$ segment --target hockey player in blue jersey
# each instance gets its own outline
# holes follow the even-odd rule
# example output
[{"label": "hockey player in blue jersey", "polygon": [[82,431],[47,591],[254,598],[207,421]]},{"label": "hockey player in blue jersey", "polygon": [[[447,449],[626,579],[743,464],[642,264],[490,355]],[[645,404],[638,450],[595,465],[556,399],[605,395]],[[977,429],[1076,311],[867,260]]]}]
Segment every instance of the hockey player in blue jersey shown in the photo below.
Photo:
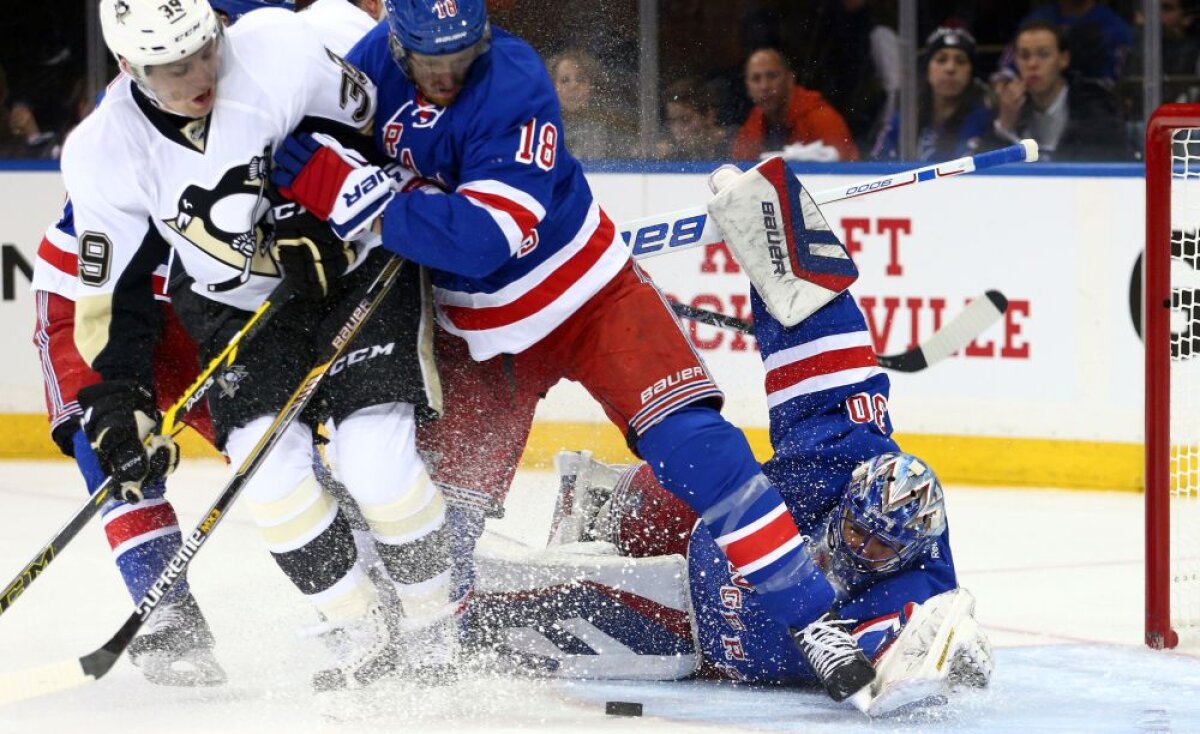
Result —
[{"label": "hockey player in blue jersey", "polygon": [[[973,618],[973,597],[958,586],[951,553],[941,484],[929,466],[894,443],[888,407],[890,380],[877,366],[863,314],[846,291],[791,328],[782,326],[752,289],[751,300],[765,375],[773,456],[763,467],[802,533],[812,539],[807,549],[838,592],[835,600],[812,610],[844,624],[877,671],[872,685],[852,699],[865,712],[877,716],[963,686],[986,686],[992,667],[989,643]],[[668,679],[697,674],[743,682],[791,685],[819,682],[821,666],[844,651],[803,658],[786,630],[766,613],[751,586],[727,560],[698,515],[660,486],[645,464],[615,468],[596,461],[586,452],[564,452],[556,459],[562,481],[548,550],[539,553],[482,546],[474,622],[481,641],[560,676]]]},{"label": "hockey player in blue jersey", "polygon": [[[376,228],[387,250],[431,268],[439,321],[445,331],[466,341],[472,362],[455,364],[440,352],[441,369],[504,397],[483,403],[465,399],[452,383],[446,385],[447,412],[437,424],[454,426],[459,419],[485,429],[483,436],[445,431],[435,477],[453,500],[456,491],[501,502],[508,485],[476,487],[472,475],[485,473],[499,443],[510,466],[520,454],[538,397],[563,377],[579,382],[600,402],[636,452],[648,461],[660,482],[696,512],[772,618],[789,631],[804,654],[822,654],[821,677],[830,695],[840,700],[865,687],[874,676],[870,664],[842,628],[817,622],[836,597],[833,588],[814,562],[776,487],[762,472],[742,434],[718,414],[722,395],[651,280],[634,265],[613,224],[596,201],[578,163],[562,144],[562,119],[553,86],[541,59],[525,42],[489,24],[483,0],[388,0],[388,22],[367,35],[346,58],[371,79],[376,90],[374,135],[377,150],[399,165],[394,186],[383,169],[366,163],[330,139],[301,133],[277,149],[272,178],[281,191],[327,222],[344,238]],[[458,558],[466,559],[482,513],[460,524]],[[444,467],[459,468],[452,479]]]}]

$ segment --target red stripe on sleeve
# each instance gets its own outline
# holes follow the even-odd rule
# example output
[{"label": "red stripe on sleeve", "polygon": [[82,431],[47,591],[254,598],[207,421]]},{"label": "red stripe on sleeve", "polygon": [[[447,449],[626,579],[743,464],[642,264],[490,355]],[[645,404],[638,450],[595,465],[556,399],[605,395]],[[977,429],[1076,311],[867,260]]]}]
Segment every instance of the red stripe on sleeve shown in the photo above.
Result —
[{"label": "red stripe on sleeve", "polygon": [[64,273],[73,277],[77,276],[77,258],[75,254],[61,250],[47,239],[43,238],[38,248],[37,257]]},{"label": "red stripe on sleeve", "polygon": [[798,536],[799,532],[790,514],[785,511],[776,518],[751,534],[724,546],[723,549],[729,560],[738,568],[742,568],[764,557]]},{"label": "red stripe on sleeve", "polygon": [[475,200],[490,207],[501,211],[511,216],[516,223],[521,233],[522,239],[526,238],[537,225],[539,220],[534,213],[512,200],[496,194],[480,192],[468,189],[464,189],[459,192],[465,196]]},{"label": "red stripe on sleeve", "polygon": [[584,276],[600,259],[612,243],[615,233],[615,226],[602,211],[600,224],[583,248],[532,289],[510,303],[499,306],[480,308],[444,305],[441,310],[457,328],[464,330],[481,330],[497,328],[512,324],[535,314],[557,299]]},{"label": "red stripe on sleeve", "polygon": [[789,387],[809,378],[825,374],[830,374],[853,368],[872,367],[878,364],[874,349],[869,346],[860,346],[823,352],[804,359],[777,367],[769,371],[766,377],[766,391],[770,393]]}]

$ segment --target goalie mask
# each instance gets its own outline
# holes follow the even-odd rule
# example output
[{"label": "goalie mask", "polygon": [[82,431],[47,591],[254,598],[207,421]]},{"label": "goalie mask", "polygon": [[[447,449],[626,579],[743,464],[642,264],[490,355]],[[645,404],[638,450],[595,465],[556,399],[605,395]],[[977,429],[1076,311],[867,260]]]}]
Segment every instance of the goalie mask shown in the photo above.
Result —
[{"label": "goalie mask", "polygon": [[945,531],[946,525],[943,488],[933,471],[917,457],[904,453],[887,453],[875,457],[857,466],[842,500],[830,516],[825,540],[830,556],[832,571],[852,577],[875,576],[900,570],[925,553]]}]

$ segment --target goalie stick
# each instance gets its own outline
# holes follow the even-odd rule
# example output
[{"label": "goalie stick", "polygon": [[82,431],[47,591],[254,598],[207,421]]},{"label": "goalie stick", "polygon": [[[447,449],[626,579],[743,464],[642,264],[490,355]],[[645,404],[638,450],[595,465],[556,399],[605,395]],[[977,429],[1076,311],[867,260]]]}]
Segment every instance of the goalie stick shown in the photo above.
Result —
[{"label": "goalie stick", "polygon": [[[902,372],[916,372],[926,369],[967,346],[1001,318],[1007,310],[1008,301],[1004,295],[996,290],[988,290],[980,297],[973,299],[968,306],[926,340],[915,347],[894,355],[877,355],[878,364],[885,369]],[[745,320],[672,301],[672,306],[677,315],[695,321],[752,335],[754,331],[752,324]]]},{"label": "goalie stick", "polygon": [[340,357],[392,287],[403,264],[403,259],[391,257],[365,291],[347,321],[322,350],[319,358],[201,520],[147,591],[118,631],[98,649],[79,658],[34,669],[0,674],[0,706],[75,687],[103,677],[112,668],[146,621],[173,586],[220,523],[235,500],[290,424],[300,415],[336,360]]},{"label": "goalie stick", "polygon": [[[1014,145],[925,167],[856,182],[852,184],[810,193],[818,205],[855,198],[879,192],[939,179],[988,169],[1011,163],[1036,161],[1038,157],[1037,141],[1026,139]],[[636,219],[620,225],[620,233],[635,258],[641,259],[666,253],[721,243],[723,238],[704,205],[668,213]]]},{"label": "goalie stick", "polygon": [[[285,281],[278,285],[239,331],[235,333],[221,353],[217,355],[180,396],[161,416],[158,423],[148,436],[163,435],[175,436],[183,430],[182,416],[186,414],[207,395],[220,376],[219,372],[233,363],[240,345],[262,329],[283,304],[290,300],[292,289]],[[0,592],[0,615],[7,611],[109,499],[114,483],[111,478],[106,478],[102,484],[73,515]]]}]

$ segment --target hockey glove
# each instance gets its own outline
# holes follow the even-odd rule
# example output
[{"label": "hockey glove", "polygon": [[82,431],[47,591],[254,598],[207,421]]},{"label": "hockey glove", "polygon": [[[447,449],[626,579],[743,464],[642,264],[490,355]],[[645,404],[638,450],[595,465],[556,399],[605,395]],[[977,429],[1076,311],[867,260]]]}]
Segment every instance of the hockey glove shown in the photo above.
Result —
[{"label": "hockey glove", "polygon": [[328,225],[318,220],[310,213],[292,204],[291,209],[299,211],[286,216],[278,214],[284,207],[276,207],[276,230],[272,250],[293,290],[304,300],[321,301],[336,289],[337,281],[347,270],[356,257],[353,247],[335,236]]},{"label": "hockey glove", "polygon": [[375,219],[380,216],[394,195],[393,180],[382,168],[369,164],[357,153],[342,146],[331,137],[321,134],[298,133],[287,137],[275,153],[271,179],[283,195],[299,203],[323,221],[327,221],[335,233],[343,240],[352,240],[369,230]]},{"label": "hockey glove", "polygon": [[155,426],[158,413],[153,396],[148,389],[132,380],[110,380],[87,386],[79,391],[77,399],[84,412],[83,427],[104,471],[118,484],[114,495],[125,502],[139,502],[143,497],[142,486],[173,472],[179,462],[179,449],[170,436],[149,435]]}]

